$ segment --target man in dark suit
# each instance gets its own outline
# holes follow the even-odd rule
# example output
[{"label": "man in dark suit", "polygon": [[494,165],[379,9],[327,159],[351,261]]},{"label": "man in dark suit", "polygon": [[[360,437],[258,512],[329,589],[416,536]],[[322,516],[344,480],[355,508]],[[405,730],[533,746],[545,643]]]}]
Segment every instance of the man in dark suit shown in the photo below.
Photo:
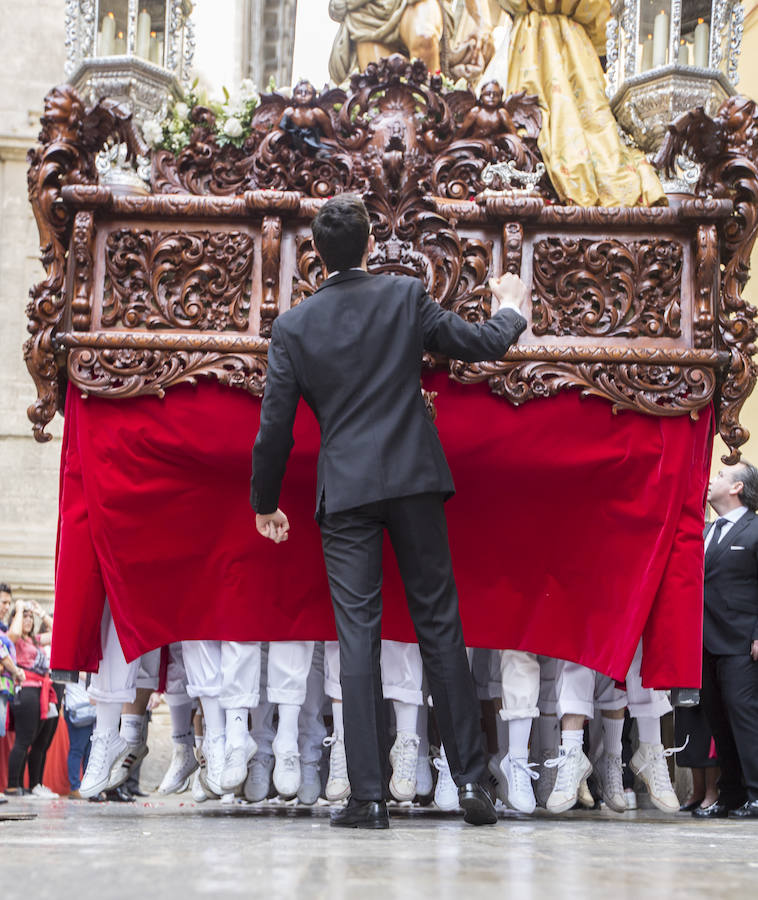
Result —
[{"label": "man in dark suit", "polygon": [[758,507],[758,469],[744,461],[719,471],[709,484],[708,500],[719,517],[706,532],[705,547],[703,680],[701,701],[713,734],[721,766],[718,800],[707,807],[694,809],[693,815],[698,818],[758,818],[758,518],[754,512]]},{"label": "man in dark suit", "polygon": [[300,396],[312,407],[321,428],[316,507],[339,639],[347,766],[352,792],[348,805],[331,819],[335,826],[377,828],[389,827],[384,799],[388,778],[380,661],[382,547],[385,528],[394,548],[419,642],[446,754],[467,822],[486,825],[497,821],[491,800],[479,783],[485,774],[477,699],[467,660],[450,557],[443,504],[454,492],[454,485],[436,429],[426,410],[420,387],[423,352],[428,350],[468,361],[499,359],[527,327],[518,306],[526,301],[526,288],[515,275],[491,280],[493,316],[484,324],[471,324],[433,302],[418,279],[368,274],[366,264],[373,243],[367,210],[358,196],[341,195],[325,203],[312,224],[315,245],[330,275],[312,297],[275,320],[269,349],[267,382],[254,452],[251,497],[259,532],[275,540],[286,539],[289,525],[277,502],[292,441],[292,428]]}]

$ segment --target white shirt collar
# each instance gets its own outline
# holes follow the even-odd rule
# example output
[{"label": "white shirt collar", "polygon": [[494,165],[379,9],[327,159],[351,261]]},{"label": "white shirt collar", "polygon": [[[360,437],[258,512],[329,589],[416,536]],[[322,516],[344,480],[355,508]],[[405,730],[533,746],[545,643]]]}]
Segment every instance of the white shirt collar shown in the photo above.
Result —
[{"label": "white shirt collar", "polygon": [[720,517],[725,519],[732,524],[737,522],[748,510],[743,504]]}]

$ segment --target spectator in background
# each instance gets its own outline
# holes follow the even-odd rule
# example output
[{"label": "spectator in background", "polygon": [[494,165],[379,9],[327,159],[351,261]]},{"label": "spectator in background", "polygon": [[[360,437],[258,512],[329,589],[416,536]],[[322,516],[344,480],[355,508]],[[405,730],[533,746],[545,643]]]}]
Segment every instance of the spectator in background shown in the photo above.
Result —
[{"label": "spectator in background", "polygon": [[89,756],[92,733],[96,717],[96,709],[87,692],[84,679],[80,678],[79,682],[65,684],[64,717],[68,728],[69,740],[69,751],[67,761],[67,768],[70,787],[69,799],[84,799],[79,792],[82,772],[86,767]]},{"label": "spectator in background", "polygon": [[[28,760],[29,772],[29,794],[38,799],[51,799],[58,796],[41,784],[49,732],[44,726],[52,708],[57,716],[56,695],[49,677],[49,670],[42,646],[52,641],[52,617],[43,613],[36,602],[18,601],[11,615],[8,636],[14,644],[18,666],[22,668],[25,674],[24,686],[14,699],[13,712],[15,727],[15,741],[9,757],[7,795],[11,797],[28,793],[22,785],[24,772]],[[51,630],[39,636],[36,635],[35,612],[48,626]]]},{"label": "spectator in background", "polygon": [[[11,588],[5,583],[0,583],[0,737],[4,737],[6,733],[8,711],[8,704],[15,694],[17,684],[22,684],[25,676],[23,670],[16,665],[15,648],[13,643],[7,636],[7,620],[12,601]],[[7,797],[0,791],[0,804],[7,803]]]}]

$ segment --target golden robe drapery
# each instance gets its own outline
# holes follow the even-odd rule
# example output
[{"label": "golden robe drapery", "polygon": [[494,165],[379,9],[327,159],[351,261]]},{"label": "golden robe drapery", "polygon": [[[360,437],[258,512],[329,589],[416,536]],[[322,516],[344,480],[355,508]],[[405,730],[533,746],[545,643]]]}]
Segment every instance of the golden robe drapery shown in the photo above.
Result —
[{"label": "golden robe drapery", "polygon": [[653,205],[664,200],[665,194],[653,169],[640,151],[627,147],[622,141],[605,92],[605,81],[598,54],[605,51],[605,29],[610,10],[609,0],[500,0],[501,4],[514,18],[507,89],[511,94],[522,90],[538,96],[543,115],[539,146],[553,184],[562,200],[585,206],[620,206]]}]

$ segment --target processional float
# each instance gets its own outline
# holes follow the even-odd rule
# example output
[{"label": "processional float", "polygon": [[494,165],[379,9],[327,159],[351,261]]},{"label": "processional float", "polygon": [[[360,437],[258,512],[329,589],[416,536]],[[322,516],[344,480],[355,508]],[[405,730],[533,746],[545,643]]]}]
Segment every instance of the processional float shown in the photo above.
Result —
[{"label": "processional float", "polygon": [[[57,410],[65,413],[56,591],[63,626],[56,634],[53,664],[57,669],[93,669],[99,658],[99,624],[106,593],[128,659],[171,640],[207,637],[246,640],[332,638],[334,631],[312,507],[318,428],[306,409],[298,414],[295,449],[281,504],[293,523],[292,541],[277,548],[256,540],[246,487],[273,320],[312,295],[324,274],[310,235],[310,222],[326,198],[346,190],[361,193],[370,212],[376,244],[369,271],[420,276],[435,301],[475,323],[489,316],[488,278],[506,271],[521,275],[532,293],[527,332],[502,360],[473,364],[426,355],[423,385],[460,489],[447,511],[467,642],[473,646],[517,648],[577,660],[622,679],[642,634],[646,683],[662,687],[699,685],[703,499],[715,429],[735,462],[747,437],[739,413],[754,384],[755,311],[742,297],[758,222],[758,115],[754,101],[729,95],[710,116],[702,107],[680,116],[668,129],[655,163],[664,174],[698,166],[695,187],[656,206],[579,206],[562,200],[544,168],[557,165],[539,151],[544,111],[535,95],[449,89],[422,64],[395,54],[352,76],[349,88],[316,91],[302,83],[292,98],[263,93],[242,133],[221,138],[217,110],[191,103],[184,148],[150,150],[125,107],[108,98],[86,104],[71,85],[54,89],[46,99],[39,145],[30,152],[29,193],[40,231],[46,278],[32,290],[25,356],[39,395],[28,411],[38,441]],[[385,570],[385,635],[414,640],[391,558]],[[121,154],[123,179],[98,176],[104,146],[111,162]]]}]

